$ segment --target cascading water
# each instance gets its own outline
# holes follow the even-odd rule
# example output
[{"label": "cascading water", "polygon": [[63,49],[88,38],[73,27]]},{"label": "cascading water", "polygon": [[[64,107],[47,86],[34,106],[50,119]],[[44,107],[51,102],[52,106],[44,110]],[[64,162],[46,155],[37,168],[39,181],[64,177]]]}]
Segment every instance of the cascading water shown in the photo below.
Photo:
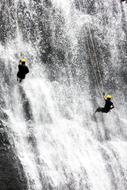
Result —
[{"label": "cascading water", "polygon": [[[1,121],[7,125],[8,135],[17,155],[21,161],[27,180],[29,190],[126,190],[127,188],[127,155],[126,151],[127,147],[127,115],[127,79],[126,75],[127,67],[126,60],[127,62],[127,5],[124,1],[121,5],[120,0],[12,0],[1,0],[0,5],[0,13],[1,17],[0,24],[1,34],[0,55],[0,75],[1,81],[0,85],[1,95]],[[103,91],[112,94],[115,107],[110,113],[92,115],[98,106],[103,104],[102,95]],[[26,57],[30,72],[21,84],[18,83],[16,78],[18,62],[21,57]]]}]

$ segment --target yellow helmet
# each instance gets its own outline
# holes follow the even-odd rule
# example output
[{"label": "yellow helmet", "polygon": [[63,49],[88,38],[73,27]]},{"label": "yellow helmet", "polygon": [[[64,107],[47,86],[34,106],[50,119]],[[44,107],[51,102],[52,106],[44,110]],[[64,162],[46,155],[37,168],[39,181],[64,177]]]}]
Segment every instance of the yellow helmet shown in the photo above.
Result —
[{"label": "yellow helmet", "polygon": [[23,62],[27,63],[26,62],[26,59],[22,58],[24,59],[20,59],[21,64]]},{"label": "yellow helmet", "polygon": [[107,99],[112,99],[112,96],[111,95],[107,95],[106,98]]}]

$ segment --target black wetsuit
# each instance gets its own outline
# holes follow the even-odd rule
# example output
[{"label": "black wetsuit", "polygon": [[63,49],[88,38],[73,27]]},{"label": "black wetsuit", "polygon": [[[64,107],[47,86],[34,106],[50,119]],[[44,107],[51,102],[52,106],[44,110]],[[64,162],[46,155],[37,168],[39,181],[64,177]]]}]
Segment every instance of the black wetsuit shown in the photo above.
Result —
[{"label": "black wetsuit", "polygon": [[96,112],[100,112],[107,113],[112,109],[114,108],[114,107],[113,103],[109,100],[105,100],[105,105],[106,106],[97,108]]},{"label": "black wetsuit", "polygon": [[20,82],[24,79],[25,79],[25,75],[30,72],[29,71],[29,70],[27,66],[25,65],[18,65],[19,72],[18,70],[17,77],[18,77]]}]

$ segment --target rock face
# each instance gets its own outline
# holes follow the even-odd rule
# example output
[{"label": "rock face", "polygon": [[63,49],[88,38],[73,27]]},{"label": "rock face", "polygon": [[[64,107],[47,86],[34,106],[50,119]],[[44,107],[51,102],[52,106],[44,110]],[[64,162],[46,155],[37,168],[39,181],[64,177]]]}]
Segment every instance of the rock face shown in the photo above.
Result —
[{"label": "rock face", "polygon": [[23,168],[21,164],[19,159],[18,158],[15,154],[13,150],[11,145],[10,144],[8,139],[8,135],[5,129],[7,128],[3,126],[1,122],[0,127],[0,190],[26,190],[28,189],[27,185],[27,181],[25,175],[23,171]]}]

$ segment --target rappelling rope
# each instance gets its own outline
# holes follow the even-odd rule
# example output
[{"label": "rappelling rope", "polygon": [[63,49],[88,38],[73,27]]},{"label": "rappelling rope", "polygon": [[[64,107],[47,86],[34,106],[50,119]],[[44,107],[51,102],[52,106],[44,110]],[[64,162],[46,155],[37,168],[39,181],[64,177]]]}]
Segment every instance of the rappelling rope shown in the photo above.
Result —
[{"label": "rappelling rope", "polygon": [[[100,87],[97,75],[95,70],[93,64],[92,65],[94,74],[95,76],[96,84],[97,82],[98,91],[100,95],[101,96],[102,96],[102,92]],[[90,49],[88,41],[87,40],[87,44],[89,55],[91,62],[92,63],[92,57],[91,56]]]},{"label": "rappelling rope", "polygon": [[[91,64],[93,68],[94,73],[96,82],[98,87],[99,93],[102,97],[102,93],[104,92],[103,81],[103,79],[101,73],[98,60],[95,49],[95,47],[94,43],[93,38],[90,27],[89,22],[88,23],[88,27],[91,43],[93,48],[93,52],[95,60],[95,63],[93,63],[93,58],[92,60],[90,49],[89,42],[87,41],[88,50],[89,52],[89,56],[91,60]],[[98,73],[98,77],[95,70],[94,68],[96,68],[94,66],[96,62],[96,66]],[[87,0],[87,4],[88,4],[88,0]],[[101,85],[100,83],[101,80]],[[99,76],[99,80],[98,78]],[[84,5],[84,2],[83,3]]]},{"label": "rappelling rope", "polygon": [[[98,75],[101,82],[101,88],[102,90],[100,91],[104,92],[103,82],[103,78],[101,73],[98,60],[97,55],[95,49],[95,47],[92,35],[89,24],[88,22],[88,27],[91,41],[93,49],[94,56],[97,70],[98,71]],[[94,64],[92,60],[91,62],[93,64]],[[94,67],[93,66],[93,68],[94,68]]]}]

